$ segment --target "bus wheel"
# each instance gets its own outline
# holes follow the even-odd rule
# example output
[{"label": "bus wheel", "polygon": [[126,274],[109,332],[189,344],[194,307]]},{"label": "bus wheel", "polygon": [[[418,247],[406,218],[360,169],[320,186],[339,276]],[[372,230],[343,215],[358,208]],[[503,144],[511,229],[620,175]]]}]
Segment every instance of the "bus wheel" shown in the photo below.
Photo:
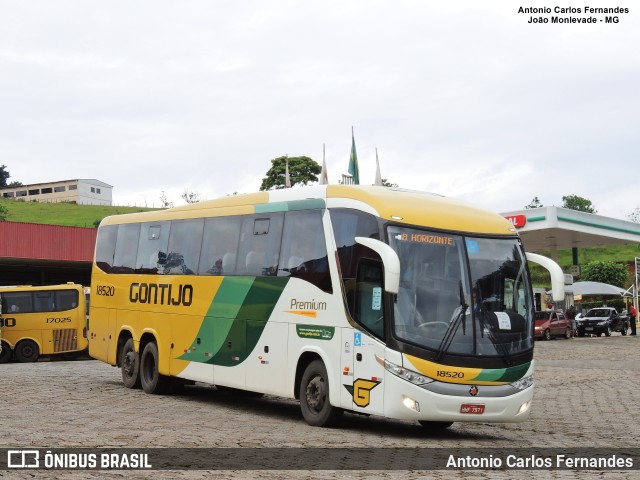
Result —
[{"label": "bus wheel", "polygon": [[35,362],[39,357],[39,347],[34,341],[30,340],[23,340],[16,345],[15,353],[16,359],[20,362],[24,363]]},{"label": "bus wheel", "polygon": [[158,350],[155,342],[148,342],[144,348],[140,358],[140,378],[143,391],[150,394],[160,394],[165,393],[170,385],[170,377],[159,374],[158,369]]},{"label": "bus wheel", "polygon": [[433,431],[442,430],[449,428],[453,423],[454,422],[436,421],[419,421],[420,425],[424,426],[423,427]]},{"label": "bus wheel", "polygon": [[10,361],[12,354],[11,348],[9,346],[6,342],[2,342],[1,347],[2,347],[2,351],[0,353],[0,364],[8,363]]},{"label": "bus wheel", "polygon": [[334,407],[330,404],[328,377],[324,363],[320,360],[315,360],[306,367],[299,386],[299,393],[301,410],[304,418],[307,423],[313,426],[331,426],[339,417],[342,413],[341,409]]},{"label": "bus wheel", "polygon": [[128,388],[140,388],[139,363],[139,355],[135,352],[133,339],[129,338],[122,349],[120,362],[123,384]]}]

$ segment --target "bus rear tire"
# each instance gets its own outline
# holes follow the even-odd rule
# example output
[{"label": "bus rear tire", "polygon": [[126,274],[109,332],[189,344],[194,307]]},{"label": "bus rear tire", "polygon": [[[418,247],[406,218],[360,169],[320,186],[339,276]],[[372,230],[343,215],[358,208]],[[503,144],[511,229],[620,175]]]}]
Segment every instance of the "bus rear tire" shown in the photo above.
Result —
[{"label": "bus rear tire", "polygon": [[36,342],[29,340],[23,340],[16,345],[15,351],[15,355],[17,360],[22,363],[29,363],[37,361],[39,357],[39,348]]},{"label": "bus rear tire", "polygon": [[7,343],[3,341],[1,345],[2,349],[0,353],[0,364],[8,363],[11,359],[12,355],[12,351],[10,347]]},{"label": "bus rear tire", "polygon": [[171,378],[160,374],[158,370],[158,351],[156,343],[152,341],[146,344],[140,358],[140,379],[142,388],[145,393],[154,394],[162,394],[166,392],[170,386],[171,382]]},{"label": "bus rear tire", "polygon": [[330,403],[328,376],[323,362],[318,359],[310,363],[306,368],[300,382],[299,389],[299,394],[301,410],[303,416],[305,420],[309,425],[323,427],[328,427],[334,424],[342,414],[342,409],[333,407]]},{"label": "bus rear tire", "polygon": [[123,383],[127,388],[136,389],[141,387],[139,371],[139,354],[135,352],[134,343],[132,338],[129,338],[124,345],[121,352],[120,363]]}]

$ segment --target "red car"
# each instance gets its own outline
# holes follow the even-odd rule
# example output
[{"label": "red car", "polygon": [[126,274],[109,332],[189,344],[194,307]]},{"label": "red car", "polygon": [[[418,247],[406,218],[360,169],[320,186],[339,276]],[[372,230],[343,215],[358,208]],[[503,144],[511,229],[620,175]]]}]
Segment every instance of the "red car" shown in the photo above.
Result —
[{"label": "red car", "polygon": [[571,321],[564,313],[556,311],[548,311],[544,312],[535,312],[535,338],[549,340],[556,336],[561,336],[567,339],[571,338],[573,331]]}]

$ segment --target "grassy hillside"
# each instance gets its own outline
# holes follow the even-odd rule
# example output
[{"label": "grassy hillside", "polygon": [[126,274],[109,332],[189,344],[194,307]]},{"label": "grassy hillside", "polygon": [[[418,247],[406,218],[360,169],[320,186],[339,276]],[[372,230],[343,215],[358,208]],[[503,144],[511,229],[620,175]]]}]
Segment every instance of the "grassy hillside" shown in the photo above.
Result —
[{"label": "grassy hillside", "polygon": [[6,221],[48,224],[70,226],[94,227],[103,218],[110,215],[154,210],[150,208],[134,207],[83,205],[79,205],[71,203],[49,203],[29,202],[0,199],[0,207],[4,207],[7,211]]},{"label": "grassy hillside", "polygon": [[[640,257],[640,244],[626,244],[617,246],[603,247],[597,247],[578,250],[578,259],[579,265],[585,265],[591,262],[598,261],[612,262],[626,264],[630,269],[634,262],[635,257]],[[548,272],[540,266],[529,264],[535,287],[550,287],[550,277]],[[564,272],[569,273],[570,266],[573,264],[572,250],[562,250],[558,252],[557,263],[561,266]],[[629,285],[634,282],[631,273],[627,282]],[[551,257],[549,252],[539,252],[543,255]],[[574,280],[578,281],[581,279],[577,278]]]}]

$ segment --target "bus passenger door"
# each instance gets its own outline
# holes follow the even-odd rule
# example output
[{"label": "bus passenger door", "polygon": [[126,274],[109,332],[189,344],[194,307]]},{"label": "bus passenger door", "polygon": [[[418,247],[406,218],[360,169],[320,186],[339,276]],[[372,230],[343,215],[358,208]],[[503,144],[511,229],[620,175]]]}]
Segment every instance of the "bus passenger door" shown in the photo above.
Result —
[{"label": "bus passenger door", "polygon": [[356,291],[354,311],[356,320],[363,328],[359,331],[353,331],[352,343],[353,347],[353,370],[352,393],[354,410],[375,414],[383,414],[384,389],[381,385],[384,375],[384,365],[379,362],[384,361],[384,353],[385,347],[383,341],[385,330],[383,283],[383,270],[381,262],[363,261],[358,266],[356,285]]}]

